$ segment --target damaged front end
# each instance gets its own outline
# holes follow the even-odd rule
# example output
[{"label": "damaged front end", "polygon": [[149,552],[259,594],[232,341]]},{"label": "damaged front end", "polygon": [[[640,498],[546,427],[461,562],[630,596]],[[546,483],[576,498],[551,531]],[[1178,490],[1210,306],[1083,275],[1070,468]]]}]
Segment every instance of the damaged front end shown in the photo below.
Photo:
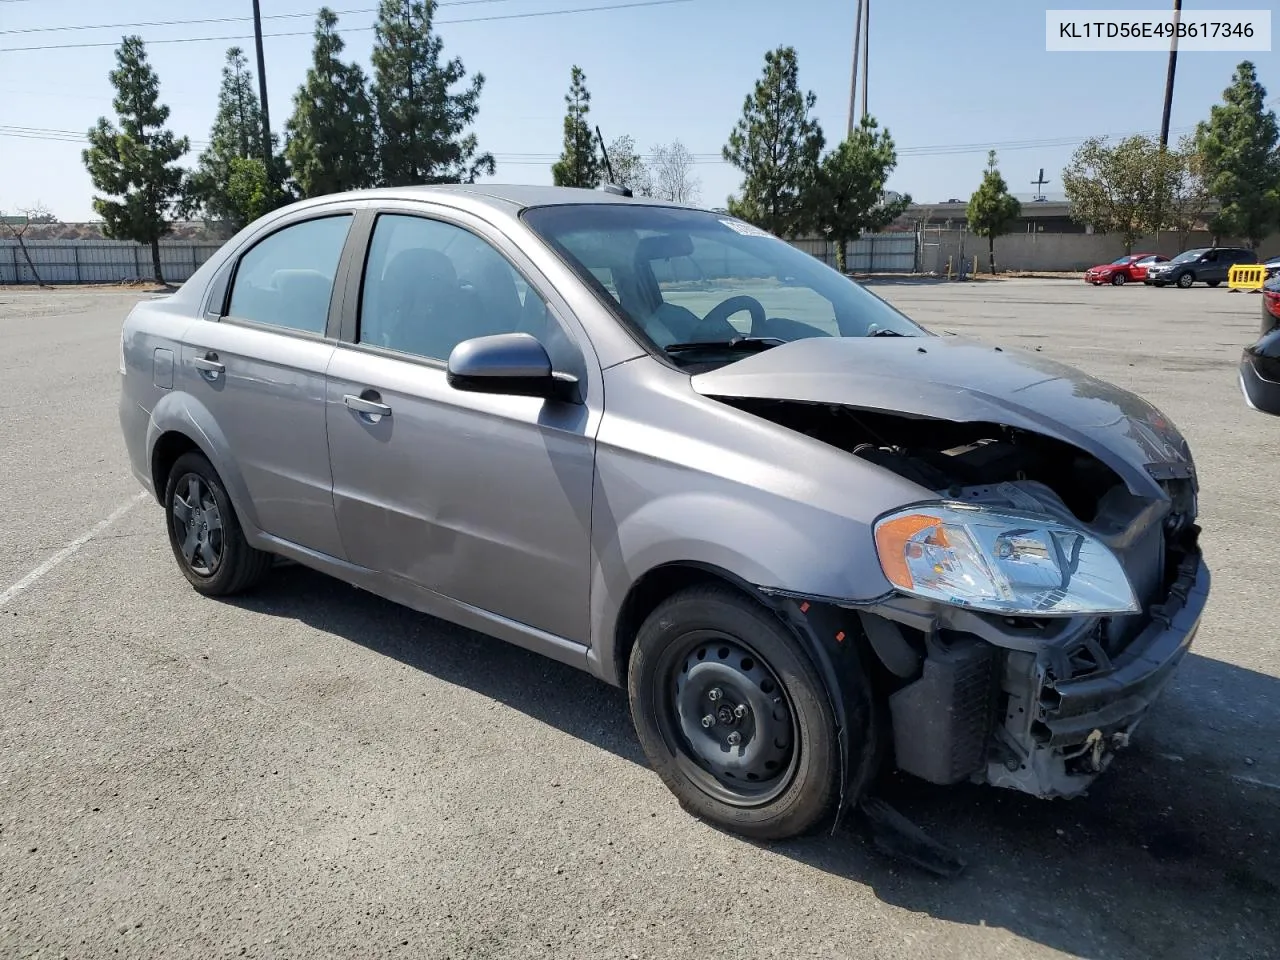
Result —
[{"label": "damaged front end", "polygon": [[1098,457],[1061,439],[999,423],[950,421],[824,404],[741,398],[724,401],[844,450],[915,482],[938,496],[936,502],[1009,516],[1039,517],[1087,535],[1115,558],[1132,593],[1130,612],[1064,614],[1047,601],[1045,610],[1006,614],[898,591],[868,603],[823,598],[856,616],[877,663],[875,682],[888,706],[893,754],[898,769],[934,783],[983,782],[1044,797],[1077,796],[1108,766],[1169,680],[1193,639],[1207,596],[1210,578],[1198,545],[1196,480],[1188,455],[1182,465],[1166,463],[1151,471],[1151,484],[1137,492]]}]

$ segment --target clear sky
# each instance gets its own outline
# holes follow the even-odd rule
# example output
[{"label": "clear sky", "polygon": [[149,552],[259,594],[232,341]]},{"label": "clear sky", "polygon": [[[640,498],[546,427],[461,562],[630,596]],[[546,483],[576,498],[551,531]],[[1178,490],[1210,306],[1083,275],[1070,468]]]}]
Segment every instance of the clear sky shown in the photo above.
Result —
[{"label": "clear sky", "polygon": [[[442,0],[437,17],[447,56],[460,55],[469,71],[486,75],[476,131],[482,147],[496,154],[500,182],[550,183],[550,165],[561,147],[564,102],[572,64],[582,66],[592,98],[591,118],[609,139],[627,132],[647,154],[652,145],[678,138],[697,156],[703,204],[719,207],[739,183],[738,172],[718,157],[769,50],[784,43],[797,48],[802,86],[817,95],[817,115],[831,143],[842,137],[847,121],[855,0],[684,0],[640,7],[632,0]],[[1048,196],[1060,194],[1060,172],[1076,142],[1088,135],[1159,131],[1167,58],[1165,53],[1049,53],[1045,51],[1045,8],[1166,10],[1172,3],[1008,0],[877,0],[872,4],[869,109],[892,132],[901,162],[889,185],[924,202],[968,197],[978,184],[989,145],[998,148],[1001,168],[1015,193],[1031,195],[1038,168],[1045,167]],[[110,110],[113,49],[125,32],[144,36],[177,132],[191,136],[196,151],[209,136],[225,49],[238,42],[252,56],[251,0],[0,0],[0,208],[10,210],[41,201],[63,220],[90,219],[92,186],[80,160],[84,131]],[[266,34],[294,33],[265,40],[272,128],[280,131],[310,59],[315,3],[304,0],[261,0]],[[1173,135],[1189,131],[1219,97],[1239,59],[1253,59],[1273,105],[1280,105],[1280,55],[1181,52],[1172,122]],[[368,65],[376,0],[333,0],[347,44],[347,57]],[[1272,0],[1187,0],[1191,10],[1266,8]],[[217,21],[127,28],[121,24],[177,20]],[[200,42],[159,42],[174,38],[241,37]],[[108,25],[91,31],[42,28]]]}]

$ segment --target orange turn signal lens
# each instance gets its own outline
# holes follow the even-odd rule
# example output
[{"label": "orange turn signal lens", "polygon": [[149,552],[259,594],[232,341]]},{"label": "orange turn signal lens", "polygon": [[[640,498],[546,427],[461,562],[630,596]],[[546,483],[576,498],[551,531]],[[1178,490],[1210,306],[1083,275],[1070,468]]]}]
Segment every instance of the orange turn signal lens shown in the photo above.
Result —
[{"label": "orange turn signal lens", "polygon": [[943,547],[948,546],[946,535],[942,527],[940,518],[923,514],[911,514],[888,520],[875,529],[875,540],[881,565],[887,579],[897,587],[909,589],[915,585],[907,563],[907,544],[922,532],[933,528],[933,533],[924,541]]}]

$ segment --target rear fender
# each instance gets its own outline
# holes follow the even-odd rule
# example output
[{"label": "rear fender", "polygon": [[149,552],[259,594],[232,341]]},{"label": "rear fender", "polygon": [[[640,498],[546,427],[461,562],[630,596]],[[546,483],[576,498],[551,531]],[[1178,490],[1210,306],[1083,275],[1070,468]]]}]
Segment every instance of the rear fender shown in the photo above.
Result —
[{"label": "rear fender", "polygon": [[[147,430],[146,445],[148,469],[153,464],[157,441],[166,433],[175,432],[188,437],[209,460],[220,477],[234,508],[241,526],[251,545],[260,545],[262,536],[253,502],[242,474],[229,452],[229,444],[213,416],[203,404],[189,394],[170,391],[162,397],[153,409]],[[156,493],[158,499],[163,499],[164,491],[159,488]]]}]

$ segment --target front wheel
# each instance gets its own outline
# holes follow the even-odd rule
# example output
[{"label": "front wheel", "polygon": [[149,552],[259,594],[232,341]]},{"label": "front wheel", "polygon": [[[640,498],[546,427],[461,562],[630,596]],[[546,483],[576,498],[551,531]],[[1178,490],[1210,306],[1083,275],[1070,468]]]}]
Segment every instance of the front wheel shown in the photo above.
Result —
[{"label": "front wheel", "polygon": [[1177,285],[1179,288],[1186,289],[1191,287],[1195,283],[1195,278],[1193,274],[1187,272],[1180,275],[1177,280]]},{"label": "front wheel", "polygon": [[1127,280],[1126,274],[1121,273],[1115,273],[1111,279],[1111,283],[1116,286],[1121,286],[1125,284]]},{"label": "front wheel", "polygon": [[209,596],[225,596],[241,592],[259,583],[271,569],[272,555],[255,549],[248,544],[221,479],[206,457],[201,453],[189,452],[178,458],[170,471],[163,500],[170,542],[176,560],[185,577],[199,593]]},{"label": "front wheel", "polygon": [[[830,822],[837,812],[841,761],[836,719],[825,684],[797,637],[780,620],[758,604],[725,586],[698,586],[681,591],[662,603],[645,621],[637,635],[628,670],[628,693],[637,734],[650,764],[687,811],[730,830],[756,839],[777,840],[808,833]],[[871,731],[850,731],[855,750],[871,750]],[[862,684],[850,695],[870,699]]]}]

